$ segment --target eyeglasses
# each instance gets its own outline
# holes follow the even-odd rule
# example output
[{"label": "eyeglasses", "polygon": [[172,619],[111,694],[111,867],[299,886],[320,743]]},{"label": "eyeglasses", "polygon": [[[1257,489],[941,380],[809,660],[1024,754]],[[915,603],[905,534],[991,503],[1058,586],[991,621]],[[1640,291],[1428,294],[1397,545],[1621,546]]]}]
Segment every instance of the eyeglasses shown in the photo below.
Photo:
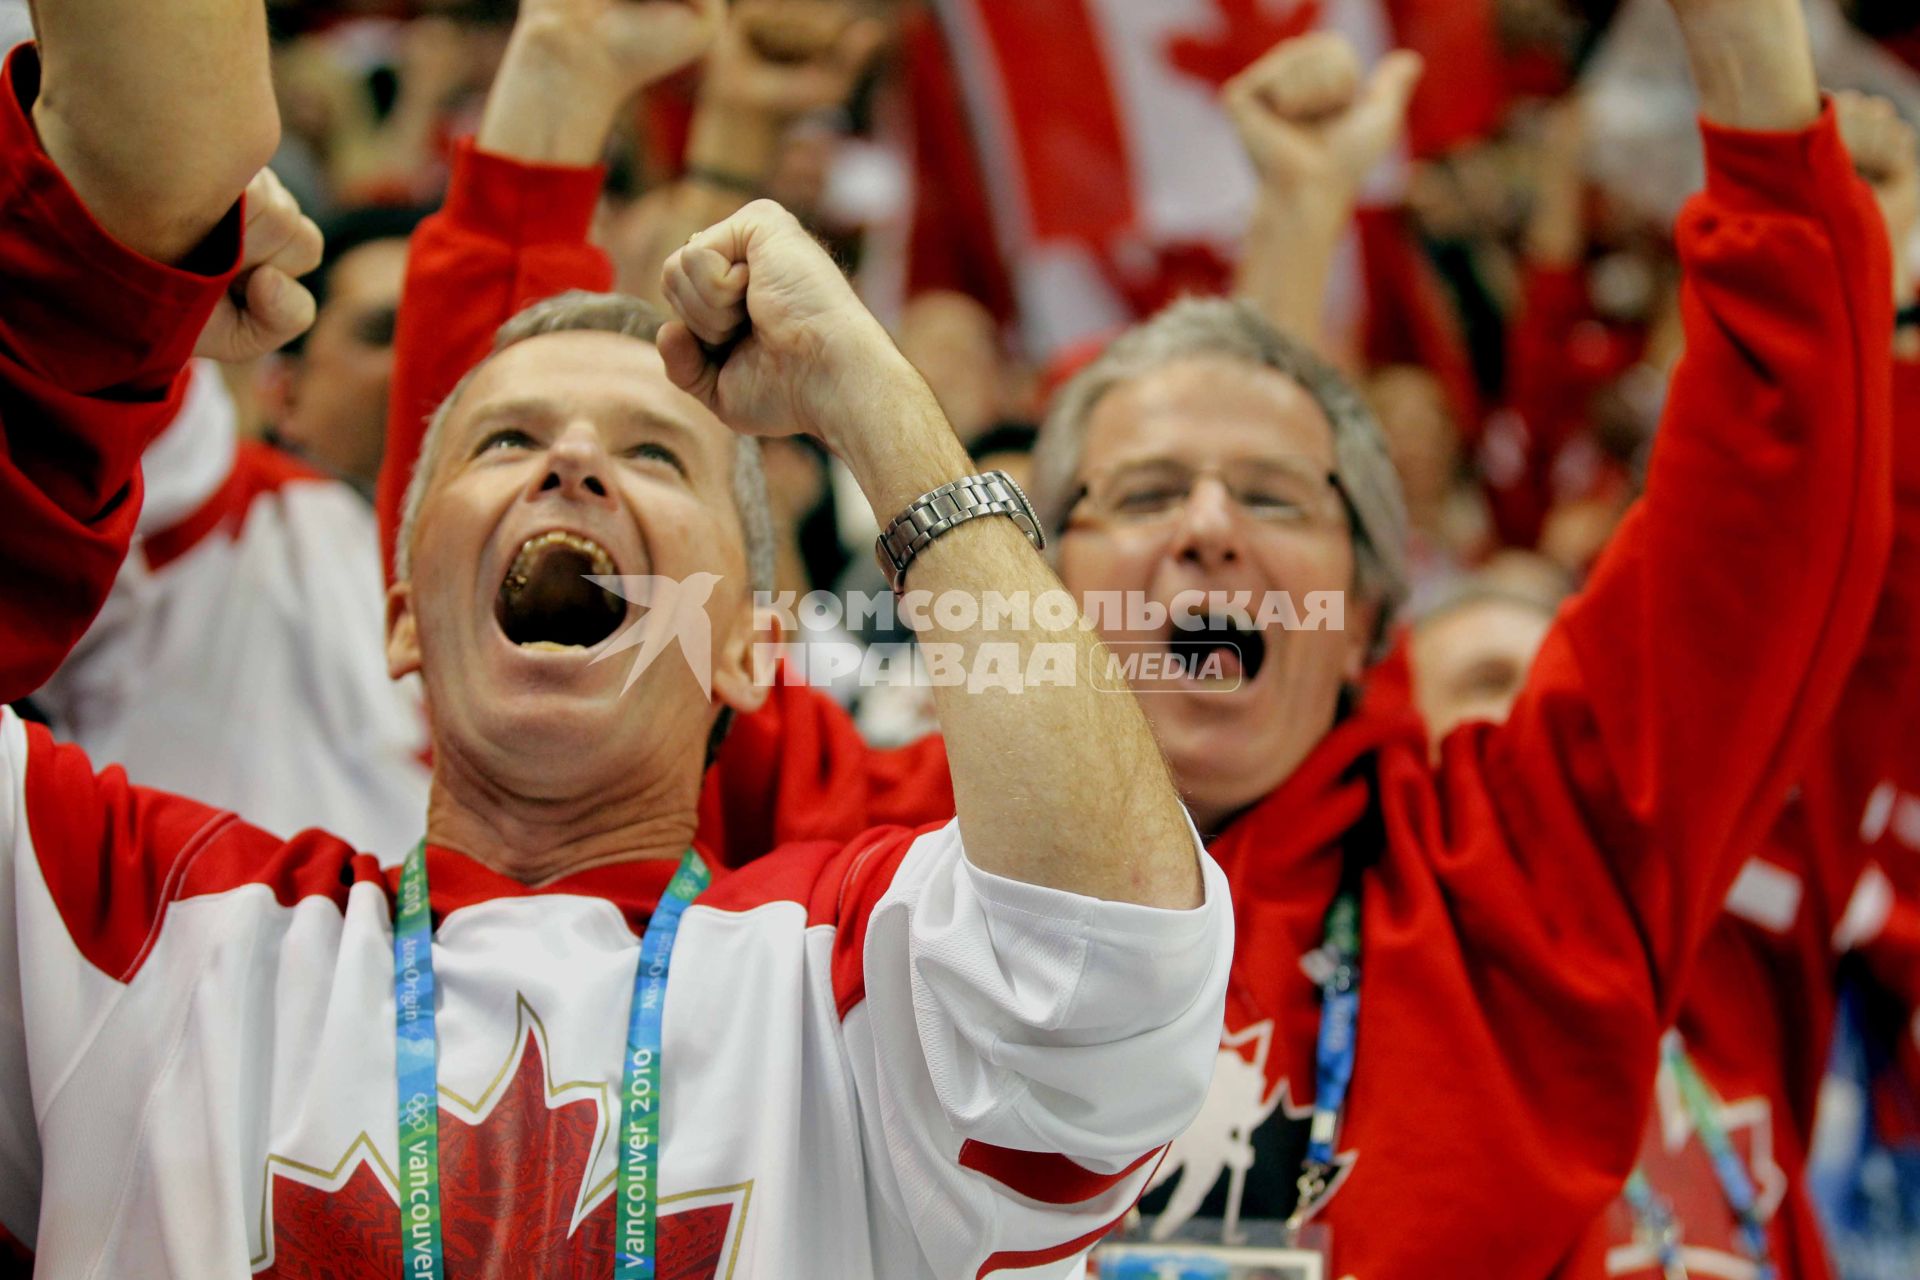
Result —
[{"label": "eyeglasses", "polygon": [[1068,508],[1067,526],[1090,519],[1105,525],[1143,527],[1168,521],[1185,509],[1199,480],[1210,477],[1219,480],[1239,512],[1261,525],[1309,530],[1345,528],[1348,518],[1347,502],[1337,475],[1309,459],[1290,456],[1270,459],[1244,459],[1210,467],[1196,467],[1166,459],[1124,465],[1089,479]]}]

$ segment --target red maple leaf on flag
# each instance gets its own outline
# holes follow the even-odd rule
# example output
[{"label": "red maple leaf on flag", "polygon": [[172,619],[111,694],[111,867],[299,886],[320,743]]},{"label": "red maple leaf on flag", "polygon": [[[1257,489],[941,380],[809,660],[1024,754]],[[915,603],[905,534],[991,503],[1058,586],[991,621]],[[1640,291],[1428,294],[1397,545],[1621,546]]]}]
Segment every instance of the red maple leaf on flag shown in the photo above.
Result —
[{"label": "red maple leaf on flag", "polygon": [[1207,31],[1176,34],[1166,39],[1165,52],[1168,63],[1183,73],[1211,84],[1216,90],[1278,43],[1314,29],[1320,20],[1320,0],[1213,0],[1218,19]]},{"label": "red maple leaf on flag", "polygon": [[[569,1229],[575,1205],[590,1168],[600,1124],[599,1105],[591,1097],[555,1105],[549,1099],[540,1040],[529,1029],[519,1065],[492,1110],[476,1124],[440,1108],[443,1243],[448,1275],[463,1280],[515,1280],[558,1277],[602,1280],[612,1272],[615,1213],[613,1196],[607,1193],[576,1229]],[[294,1175],[276,1162],[270,1188],[272,1263],[257,1275],[292,1280],[357,1280],[398,1275],[401,1269],[400,1207],[363,1153],[347,1179],[332,1191]],[[733,1203],[709,1204],[663,1213],[659,1221],[658,1280],[719,1280],[734,1213]]]}]

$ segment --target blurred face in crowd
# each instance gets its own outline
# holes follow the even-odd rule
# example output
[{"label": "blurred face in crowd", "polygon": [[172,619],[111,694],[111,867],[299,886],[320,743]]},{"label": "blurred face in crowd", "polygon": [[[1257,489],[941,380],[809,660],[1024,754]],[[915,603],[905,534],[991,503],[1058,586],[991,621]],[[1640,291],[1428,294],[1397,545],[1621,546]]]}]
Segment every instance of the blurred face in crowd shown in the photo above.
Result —
[{"label": "blurred face in crowd", "polygon": [[1345,629],[1243,631],[1222,617],[1203,631],[1182,633],[1169,624],[1150,636],[1114,629],[1115,620],[1101,619],[1105,638],[1122,652],[1147,647],[1225,659],[1221,677],[1137,683],[1148,718],[1201,827],[1214,830],[1284,780],[1333,724],[1342,685],[1361,671],[1371,631],[1352,592],[1356,562],[1344,505],[1328,478],[1335,466],[1333,430],[1324,413],[1300,385],[1277,371],[1226,357],[1199,357],[1168,363],[1115,388],[1098,401],[1089,419],[1079,481],[1089,492],[1071,514],[1060,542],[1060,575],[1072,591],[1137,593],[1170,609],[1181,592],[1250,592],[1255,613],[1268,592],[1286,592],[1305,616],[1307,592],[1345,592]]},{"label": "blurred face in crowd", "polygon": [[761,693],[751,678],[752,616],[744,533],[732,492],[735,438],[709,411],[670,383],[654,346],[610,332],[565,332],[529,338],[490,358],[461,395],[427,459],[429,481],[412,533],[409,576],[389,593],[389,665],[396,678],[417,669],[424,677],[439,768],[461,768],[516,796],[558,800],[636,794],[654,786],[696,787],[715,710],[672,638],[688,633],[659,607],[645,615],[664,626],[664,649],[623,694],[634,655],[610,650],[612,639],[641,613],[640,606],[601,589],[582,575],[658,575],[688,584],[718,574],[707,602],[714,700],[749,710]]},{"label": "blurred face in crowd", "polygon": [[1469,721],[1504,722],[1552,623],[1551,613],[1538,605],[1504,597],[1474,598],[1426,618],[1413,629],[1409,645],[1415,700],[1435,747],[1456,726]]},{"label": "blurred face in crowd", "polygon": [[275,435],[291,449],[333,474],[368,488],[376,481],[384,446],[388,398],[392,374],[395,317],[404,280],[407,241],[395,239],[369,242],[342,255],[329,274],[326,297],[291,375],[286,407]]}]

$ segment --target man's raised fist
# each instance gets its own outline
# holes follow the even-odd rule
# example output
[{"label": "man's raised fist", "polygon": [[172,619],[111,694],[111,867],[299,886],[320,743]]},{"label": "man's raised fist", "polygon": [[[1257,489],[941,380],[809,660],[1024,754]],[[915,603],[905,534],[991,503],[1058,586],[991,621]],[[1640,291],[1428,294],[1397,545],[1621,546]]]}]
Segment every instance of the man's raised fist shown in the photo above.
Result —
[{"label": "man's raised fist", "polygon": [[903,376],[913,380],[911,368],[826,252],[788,211],[772,201],[758,200],[696,236],[667,260],[662,293],[678,319],[663,328],[657,343],[671,379],[699,399],[735,430],[752,435],[813,434],[838,451],[846,434],[882,417]]}]

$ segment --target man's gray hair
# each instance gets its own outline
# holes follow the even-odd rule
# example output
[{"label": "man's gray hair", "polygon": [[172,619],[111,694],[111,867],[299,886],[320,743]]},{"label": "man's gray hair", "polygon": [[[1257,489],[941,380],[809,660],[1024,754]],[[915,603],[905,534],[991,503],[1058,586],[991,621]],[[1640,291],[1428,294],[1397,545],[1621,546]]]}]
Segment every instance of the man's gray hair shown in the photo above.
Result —
[{"label": "man's gray hair", "polygon": [[1357,590],[1364,601],[1380,607],[1379,632],[1383,637],[1393,614],[1408,592],[1408,519],[1401,489],[1378,422],[1355,386],[1304,344],[1278,330],[1245,301],[1189,298],[1175,303],[1121,335],[1057,394],[1034,449],[1031,499],[1047,530],[1061,532],[1080,491],[1080,472],[1089,421],[1101,400],[1115,389],[1163,366],[1198,357],[1224,357],[1274,369],[1300,384],[1332,423],[1336,473],[1351,518]]},{"label": "man's gray hair", "polygon": [[[497,332],[490,356],[539,335],[577,331],[609,332],[652,344],[666,320],[656,308],[637,298],[625,294],[587,292],[575,290],[531,304],[507,321]],[[736,437],[731,489],[744,535],[751,591],[771,592],[774,580],[775,545],[768,493],[758,440],[748,437]],[[411,547],[421,506],[435,470],[445,429],[454,408],[479,371],[479,364],[467,373],[435,411],[429,423],[404,499],[396,552],[396,576],[403,581],[409,576]]]}]

